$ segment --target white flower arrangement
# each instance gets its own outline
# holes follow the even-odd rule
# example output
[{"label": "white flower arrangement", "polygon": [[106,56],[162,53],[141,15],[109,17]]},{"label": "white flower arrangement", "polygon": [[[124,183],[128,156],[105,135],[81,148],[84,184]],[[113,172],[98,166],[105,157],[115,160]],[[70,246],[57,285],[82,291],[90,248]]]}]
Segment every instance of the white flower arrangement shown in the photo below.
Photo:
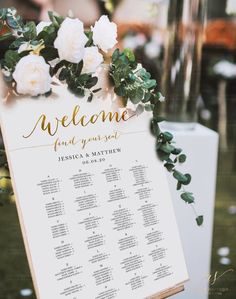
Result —
[{"label": "white flower arrangement", "polygon": [[[9,75],[15,82],[15,90],[18,94],[36,96],[50,92],[51,88],[52,77],[59,72],[59,76],[62,81],[66,80],[70,90],[75,93],[82,96],[90,90],[97,83],[97,79],[94,75],[99,67],[104,61],[104,55],[116,45],[117,41],[117,28],[116,24],[110,21],[107,16],[102,16],[90,30],[85,31],[83,22],[76,18],[65,17],[67,18],[58,17],[52,13],[49,13],[51,20],[48,22],[41,22],[36,26],[32,21],[24,25],[22,21],[17,15],[15,9],[3,9],[2,14],[5,18],[6,24],[10,24],[12,30],[12,34],[16,39],[14,45],[16,52],[10,50],[6,53],[3,65],[3,73]],[[83,74],[83,85],[81,81],[75,86],[75,77],[81,74]],[[75,67],[77,69],[75,75]],[[90,91],[90,95],[94,94]],[[56,60],[56,65],[53,64]],[[9,65],[8,60],[11,61]]]}]

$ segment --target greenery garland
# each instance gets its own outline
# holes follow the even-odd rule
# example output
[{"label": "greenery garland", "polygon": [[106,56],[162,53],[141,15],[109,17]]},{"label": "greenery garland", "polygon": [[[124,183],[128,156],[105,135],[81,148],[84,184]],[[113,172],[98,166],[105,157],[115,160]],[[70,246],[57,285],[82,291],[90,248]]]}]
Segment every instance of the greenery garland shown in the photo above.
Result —
[{"label": "greenery garland", "polygon": [[[95,73],[83,73],[83,59],[78,63],[73,63],[66,60],[58,60],[59,56],[58,51],[54,45],[58,32],[65,19],[49,11],[50,25],[44,27],[42,31],[38,34],[35,22],[29,22],[25,24],[14,8],[2,8],[0,11],[0,30],[6,29],[6,33],[0,36],[0,41],[5,40],[10,40],[10,46],[1,62],[1,67],[6,81],[17,93],[16,84],[13,78],[13,74],[17,64],[21,59],[31,53],[42,56],[50,67],[50,72],[51,76],[57,76],[60,81],[64,82],[68,85],[68,89],[77,96],[83,97],[88,94],[88,101],[92,101],[94,94],[100,90],[94,86],[98,83],[98,79]],[[176,168],[178,164],[186,162],[186,155],[182,153],[182,149],[175,147],[172,133],[166,132],[162,132],[158,124],[165,119],[159,115],[161,102],[165,99],[158,90],[156,80],[152,79],[150,73],[139,64],[137,62],[133,53],[130,49],[126,49],[122,52],[117,48],[113,53],[110,61],[109,74],[113,82],[115,94],[123,98],[126,105],[130,100],[136,107],[136,113],[140,114],[144,111],[152,111],[153,117],[151,123],[151,130],[156,139],[156,151],[164,166],[173,176],[177,182],[177,190],[180,190],[182,200],[193,207],[196,217],[196,221],[198,225],[202,225],[203,221],[203,216],[198,216],[195,211],[194,206],[195,199],[193,194],[183,188],[191,183],[191,176],[189,173],[183,174]],[[87,37],[86,47],[95,46],[93,38],[93,31],[91,29],[84,32]],[[26,43],[28,44],[26,51],[19,51],[19,48]],[[50,91],[45,94],[46,96],[50,95]],[[50,63],[56,60],[56,64]],[[99,51],[105,56],[103,51]]]}]

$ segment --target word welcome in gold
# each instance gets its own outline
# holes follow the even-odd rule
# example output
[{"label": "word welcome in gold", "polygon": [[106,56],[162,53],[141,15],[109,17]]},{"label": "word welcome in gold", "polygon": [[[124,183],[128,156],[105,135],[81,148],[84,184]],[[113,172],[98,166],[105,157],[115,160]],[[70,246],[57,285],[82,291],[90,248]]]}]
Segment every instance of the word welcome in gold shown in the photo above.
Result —
[{"label": "word welcome in gold", "polygon": [[80,110],[80,106],[76,105],[72,111],[71,115],[65,115],[60,118],[55,117],[53,121],[48,121],[46,114],[41,114],[32,129],[29,133],[22,136],[25,138],[31,137],[38,127],[43,131],[47,132],[50,136],[54,136],[58,131],[61,126],[65,128],[71,126],[71,125],[76,126],[81,125],[79,126],[85,127],[90,124],[94,124],[99,121],[104,122],[111,122],[113,121],[118,123],[122,121],[127,121],[135,115],[129,115],[127,110],[125,110],[121,113],[117,112],[107,112],[102,110],[98,113],[94,114],[90,116],[84,115],[86,114],[79,115]]}]

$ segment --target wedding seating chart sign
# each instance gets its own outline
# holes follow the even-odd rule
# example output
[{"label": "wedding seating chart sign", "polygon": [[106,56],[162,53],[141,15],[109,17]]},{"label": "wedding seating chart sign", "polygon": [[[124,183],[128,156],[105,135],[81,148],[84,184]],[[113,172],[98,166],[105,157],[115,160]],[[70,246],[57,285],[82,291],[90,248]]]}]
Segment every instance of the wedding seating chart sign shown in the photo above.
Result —
[{"label": "wedding seating chart sign", "polygon": [[13,102],[1,102],[1,127],[8,157],[20,221],[36,293],[38,299],[125,299],[143,299],[181,284],[188,279],[183,253],[174,214],[165,172],[155,153],[155,140],[149,132],[149,115],[145,113],[139,116],[131,114],[125,108],[116,110],[112,109],[109,101],[94,100],[91,104],[70,94],[62,87],[55,97],[36,99],[19,98]]}]

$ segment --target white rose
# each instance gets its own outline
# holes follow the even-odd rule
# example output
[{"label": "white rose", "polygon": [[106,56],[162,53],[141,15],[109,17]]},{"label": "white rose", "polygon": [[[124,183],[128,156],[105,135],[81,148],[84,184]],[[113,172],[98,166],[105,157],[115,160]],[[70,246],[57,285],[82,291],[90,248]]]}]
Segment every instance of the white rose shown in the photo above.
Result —
[{"label": "white rose", "polygon": [[95,45],[96,45],[105,52],[106,52],[114,47],[117,42],[117,27],[115,23],[109,21],[108,17],[103,15],[98,21],[96,21],[95,25],[92,29],[93,35],[93,40]]},{"label": "white rose", "polygon": [[85,54],[83,60],[84,63],[82,72],[85,73],[94,73],[103,61],[103,57],[101,53],[99,53],[99,51],[97,47],[93,46],[94,47],[86,47],[85,50]]},{"label": "white rose", "polygon": [[43,31],[44,28],[51,25],[53,23],[49,21],[48,22],[44,21],[41,21],[36,27],[37,35],[42,31]]},{"label": "white rose", "polygon": [[72,19],[67,17],[63,22],[59,30],[58,29],[58,34],[56,39],[54,43],[55,48],[59,49],[58,50],[59,56],[61,60],[65,60],[72,63],[78,63],[83,59],[84,55],[84,49],[88,39],[84,33],[83,23],[78,19]]},{"label": "white rose", "polygon": [[34,96],[48,92],[51,88],[51,83],[52,79],[49,73],[49,66],[46,62],[42,56],[34,55],[30,54],[21,58],[17,64],[14,72],[13,77],[17,84],[16,88],[18,93],[23,94],[28,94]]}]

